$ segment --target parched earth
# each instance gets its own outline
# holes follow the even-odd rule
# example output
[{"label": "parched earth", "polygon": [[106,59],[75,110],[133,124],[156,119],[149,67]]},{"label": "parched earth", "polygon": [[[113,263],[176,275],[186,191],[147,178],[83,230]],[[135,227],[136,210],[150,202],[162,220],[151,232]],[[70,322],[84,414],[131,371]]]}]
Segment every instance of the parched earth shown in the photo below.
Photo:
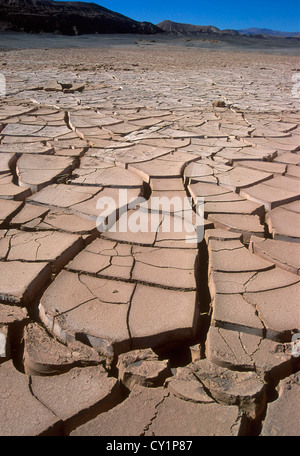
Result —
[{"label": "parched earth", "polygon": [[[1,53],[0,71],[6,78],[6,96],[0,99],[0,435],[153,436],[176,436],[299,435],[299,367],[300,309],[300,128],[299,97],[291,79],[298,71],[296,57],[251,53],[245,54],[152,46],[147,42],[135,48],[21,50]],[[103,217],[101,213],[107,201],[113,201]],[[154,205],[163,198],[166,204]]]}]

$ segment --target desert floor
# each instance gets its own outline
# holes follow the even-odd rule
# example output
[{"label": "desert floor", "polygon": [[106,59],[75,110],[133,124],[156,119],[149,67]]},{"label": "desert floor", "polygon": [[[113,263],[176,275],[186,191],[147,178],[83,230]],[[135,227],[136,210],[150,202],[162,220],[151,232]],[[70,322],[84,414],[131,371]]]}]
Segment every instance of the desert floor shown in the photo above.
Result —
[{"label": "desert floor", "polygon": [[255,46],[182,38],[170,40],[153,37],[81,37],[69,38],[0,34],[0,411],[0,435],[151,436],[178,436],[299,435],[300,243],[300,70],[299,57],[294,49]]}]

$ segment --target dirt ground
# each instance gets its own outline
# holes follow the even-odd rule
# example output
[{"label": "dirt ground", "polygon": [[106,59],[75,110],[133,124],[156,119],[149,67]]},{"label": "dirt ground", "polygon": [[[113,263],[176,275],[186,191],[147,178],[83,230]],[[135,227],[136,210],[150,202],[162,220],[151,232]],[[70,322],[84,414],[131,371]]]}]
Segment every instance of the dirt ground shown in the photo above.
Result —
[{"label": "dirt ground", "polygon": [[[0,386],[0,435],[159,436],[299,435],[299,372],[300,171],[299,58],[294,46],[245,39],[241,43],[223,40],[134,36],[71,37],[0,34]],[[106,220],[98,221],[101,197],[115,200]],[[155,197],[176,198],[177,205],[148,210]],[[187,222],[177,231],[174,222]],[[162,229],[164,221],[170,222],[168,232]],[[197,216],[201,199],[201,224]],[[124,202],[124,191],[131,201]]]}]

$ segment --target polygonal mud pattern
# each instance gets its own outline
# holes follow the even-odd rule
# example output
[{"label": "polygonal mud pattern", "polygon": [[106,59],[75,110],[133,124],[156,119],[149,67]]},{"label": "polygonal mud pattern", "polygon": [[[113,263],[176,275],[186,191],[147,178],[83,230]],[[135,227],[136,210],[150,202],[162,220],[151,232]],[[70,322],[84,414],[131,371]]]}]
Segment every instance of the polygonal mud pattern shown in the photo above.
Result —
[{"label": "polygonal mud pattern", "polygon": [[[51,51],[46,62],[41,51],[2,52],[9,95],[0,102],[0,380],[4,393],[0,395],[0,435],[183,435],[299,435],[300,429],[294,413],[299,380],[300,282],[299,244],[300,190],[299,114],[297,100],[290,95],[291,79],[296,63],[293,58],[220,53],[202,55],[190,48],[188,54],[166,49],[160,51],[123,49],[81,52],[71,49]],[[265,78],[261,65],[271,70]],[[224,70],[230,61],[234,67]]]}]

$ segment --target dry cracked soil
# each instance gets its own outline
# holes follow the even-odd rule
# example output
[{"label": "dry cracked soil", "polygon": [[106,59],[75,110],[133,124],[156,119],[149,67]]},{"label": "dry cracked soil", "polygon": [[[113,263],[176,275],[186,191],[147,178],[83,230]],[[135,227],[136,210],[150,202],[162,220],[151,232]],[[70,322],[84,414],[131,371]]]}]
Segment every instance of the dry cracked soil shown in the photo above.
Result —
[{"label": "dry cracked soil", "polygon": [[[299,57],[280,54],[186,48],[139,40],[135,45],[94,48],[83,48],[1,50],[0,72],[6,77],[6,94],[0,100],[0,434],[4,436],[72,435],[77,436],[284,436],[300,434],[299,396],[300,190],[300,128],[299,97],[293,86]],[[115,202],[101,219],[101,202]],[[162,197],[168,203],[156,206]]]}]

